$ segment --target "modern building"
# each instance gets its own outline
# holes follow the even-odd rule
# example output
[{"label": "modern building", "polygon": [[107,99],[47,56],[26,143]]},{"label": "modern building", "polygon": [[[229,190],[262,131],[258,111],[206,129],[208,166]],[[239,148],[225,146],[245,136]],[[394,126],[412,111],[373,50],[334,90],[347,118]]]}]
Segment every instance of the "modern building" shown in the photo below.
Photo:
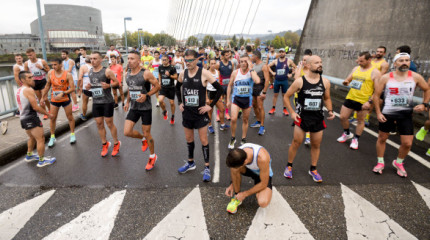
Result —
[{"label": "modern building", "polygon": [[[40,38],[37,36],[29,34],[6,34],[4,35],[0,35],[0,54],[5,54],[22,53],[26,51],[26,49],[31,48],[35,49],[37,52],[41,52],[42,50]],[[49,47],[47,43],[46,45],[47,49]]]}]

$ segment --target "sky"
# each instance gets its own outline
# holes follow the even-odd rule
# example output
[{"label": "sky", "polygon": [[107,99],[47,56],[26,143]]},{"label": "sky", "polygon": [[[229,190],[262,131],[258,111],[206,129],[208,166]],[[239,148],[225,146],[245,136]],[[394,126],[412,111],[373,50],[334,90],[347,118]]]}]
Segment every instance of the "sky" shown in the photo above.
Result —
[{"label": "sky", "polygon": [[[203,16],[212,16],[212,20],[206,20],[207,24],[202,32],[211,34],[216,33],[229,32],[231,26],[230,36],[234,33],[240,34],[244,26],[244,34],[248,33],[253,34],[262,34],[267,33],[270,29],[274,34],[281,31],[302,29],[304,24],[311,0],[213,0],[208,3],[209,6],[214,6],[214,10],[202,10]],[[198,6],[206,4],[205,0],[76,0],[72,1],[48,0],[40,0],[42,7],[42,16],[44,13],[43,4],[68,4],[88,6],[101,9],[104,33],[115,33],[120,34],[124,32],[124,28],[123,17],[131,17],[133,21],[127,21],[127,30],[131,31],[135,31],[140,28],[153,34],[163,31],[171,34],[174,32],[166,32],[173,29],[170,13],[170,7],[174,8],[172,16],[179,10],[178,4],[182,1],[188,1]],[[0,16],[0,21],[3,25],[0,29],[0,34],[23,33],[30,33],[30,23],[37,18],[36,0],[17,0],[15,1],[2,1],[2,13]],[[232,12],[237,8],[234,23],[225,25],[228,12],[232,3]],[[245,22],[246,16],[250,8],[249,19]],[[212,12],[216,12],[217,7],[219,10],[216,17]],[[255,18],[252,27],[250,27],[254,14]],[[227,19],[232,22],[233,14]],[[186,38],[191,32],[183,34]],[[217,25],[219,19],[223,20]],[[221,10],[224,5],[224,11]]]}]

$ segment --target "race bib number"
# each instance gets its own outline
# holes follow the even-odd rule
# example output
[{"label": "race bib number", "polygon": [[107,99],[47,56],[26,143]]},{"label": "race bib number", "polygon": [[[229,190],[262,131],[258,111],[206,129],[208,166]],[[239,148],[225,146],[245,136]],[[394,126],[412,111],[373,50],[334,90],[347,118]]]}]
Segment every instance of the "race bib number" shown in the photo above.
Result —
[{"label": "race bib number", "polygon": [[285,73],[285,69],[278,69],[277,71],[277,75],[284,75]]},{"label": "race bib number", "polygon": [[200,106],[199,105],[199,96],[197,95],[192,95],[188,96],[185,96],[185,106],[194,107]]},{"label": "race bib number", "polygon": [[36,70],[33,74],[34,76],[39,77],[37,76],[42,76],[42,72],[40,70]]},{"label": "race bib number", "polygon": [[162,79],[162,85],[165,86],[169,85],[170,83],[170,79]]},{"label": "race bib number", "polygon": [[93,88],[92,90],[91,88],[92,96],[95,98],[99,98],[104,96],[104,93],[102,88]]},{"label": "race bib number", "polygon": [[222,80],[222,84],[225,85],[229,84],[230,79],[228,78]]},{"label": "race bib number", "polygon": [[146,60],[144,63],[145,66],[148,66],[149,64],[148,60],[147,62]]},{"label": "race bib number", "polygon": [[363,82],[355,80],[352,80],[350,84],[351,88],[359,90],[361,90],[361,89]]},{"label": "race bib number", "polygon": [[317,111],[321,110],[321,99],[312,99],[306,98],[304,102],[304,110],[313,111]]},{"label": "race bib number", "polygon": [[178,65],[175,65],[176,70],[180,70],[181,69],[181,65],[177,64]]},{"label": "race bib number", "polygon": [[131,100],[137,100],[140,96],[141,92],[139,91],[130,91],[130,96]]},{"label": "race bib number", "polygon": [[158,74],[158,67],[154,67],[154,72],[157,72]]},{"label": "race bib number", "polygon": [[54,98],[55,97],[56,97],[63,92],[61,91],[53,91]]},{"label": "race bib number", "polygon": [[237,87],[237,91],[238,95],[246,95],[250,93],[250,87],[248,86],[239,86],[241,87]]},{"label": "race bib number", "polygon": [[392,96],[391,99],[392,106],[397,107],[404,107],[409,105],[409,100],[407,96]]}]

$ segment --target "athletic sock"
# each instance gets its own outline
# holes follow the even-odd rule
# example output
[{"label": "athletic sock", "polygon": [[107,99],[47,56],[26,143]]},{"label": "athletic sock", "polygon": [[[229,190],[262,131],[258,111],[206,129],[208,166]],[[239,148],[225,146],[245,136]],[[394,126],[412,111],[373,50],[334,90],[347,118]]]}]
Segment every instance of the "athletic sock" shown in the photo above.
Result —
[{"label": "athletic sock", "polygon": [[348,129],[344,129],[344,133],[347,135],[351,134],[350,133],[349,127]]},{"label": "athletic sock", "polygon": [[205,166],[206,169],[210,169],[210,166]]},{"label": "athletic sock", "polygon": [[358,140],[360,137],[360,135],[355,134],[355,138]]},{"label": "athletic sock", "polygon": [[142,141],[145,141],[147,139],[144,137],[143,136]]},{"label": "athletic sock", "polygon": [[205,163],[209,163],[209,144],[208,144],[205,146],[202,145],[202,150]]},{"label": "athletic sock", "polygon": [[75,136],[75,133],[72,133],[69,135],[74,136]]},{"label": "athletic sock", "polygon": [[401,164],[403,163],[404,159],[398,158],[397,157],[396,163]]},{"label": "athletic sock", "polygon": [[287,166],[288,167],[292,167],[293,165],[293,163],[289,163],[288,161]]},{"label": "athletic sock", "polygon": [[384,157],[377,157],[378,163],[380,163],[385,164],[384,159]]},{"label": "athletic sock", "polygon": [[275,109],[275,106],[272,106],[272,109]]},{"label": "athletic sock", "polygon": [[310,133],[308,132],[306,132],[306,138],[310,138]]},{"label": "athletic sock", "polygon": [[187,143],[188,151],[188,157],[189,159],[193,159],[194,157],[194,148],[195,146],[194,141],[192,142]]},{"label": "athletic sock", "polygon": [[43,162],[44,160],[44,156],[40,156],[39,159],[39,161]]},{"label": "athletic sock", "polygon": [[51,138],[55,138],[55,134],[51,134]]},{"label": "athletic sock", "polygon": [[310,169],[311,172],[316,170],[317,167],[316,166],[312,166],[311,164]]},{"label": "athletic sock", "polygon": [[174,117],[174,114],[172,114],[171,118],[173,121]]},{"label": "athletic sock", "polygon": [[156,156],[155,153],[154,154],[150,154],[150,156],[148,157],[153,158]]},{"label": "athletic sock", "polygon": [[32,156],[33,154],[33,152],[27,152],[27,156]]},{"label": "athletic sock", "polygon": [[286,110],[286,107],[283,107],[284,110]]},{"label": "athletic sock", "polygon": [[188,159],[188,164],[191,165],[195,164],[194,163],[193,159],[192,161],[189,161]]}]

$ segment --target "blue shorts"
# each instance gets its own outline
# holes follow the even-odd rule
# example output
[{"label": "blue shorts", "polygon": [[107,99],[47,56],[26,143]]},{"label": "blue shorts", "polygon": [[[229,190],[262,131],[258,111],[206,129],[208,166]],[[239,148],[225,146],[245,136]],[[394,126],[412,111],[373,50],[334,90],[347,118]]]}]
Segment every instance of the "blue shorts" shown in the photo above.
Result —
[{"label": "blue shorts", "polygon": [[276,81],[275,79],[274,84],[274,93],[279,93],[281,87],[282,89],[282,94],[285,94],[286,93],[289,86],[288,84],[288,80],[280,81]]}]

